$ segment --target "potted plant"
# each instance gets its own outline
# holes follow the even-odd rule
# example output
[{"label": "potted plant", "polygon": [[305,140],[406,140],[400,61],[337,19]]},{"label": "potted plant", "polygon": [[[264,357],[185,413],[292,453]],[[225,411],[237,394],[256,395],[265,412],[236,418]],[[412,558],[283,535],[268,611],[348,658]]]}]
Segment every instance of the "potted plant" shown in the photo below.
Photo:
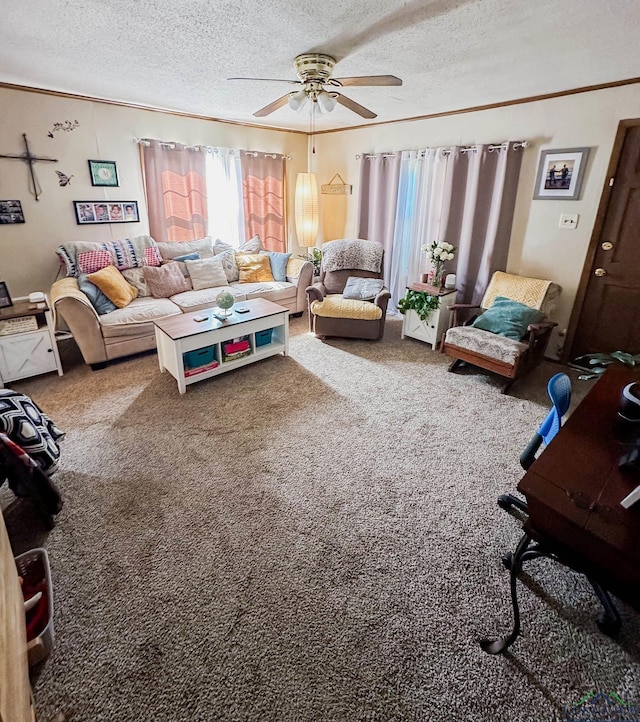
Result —
[{"label": "potted plant", "polygon": [[579,376],[579,380],[587,380],[596,378],[603,373],[612,363],[621,363],[633,368],[640,365],[640,354],[635,355],[621,351],[615,351],[608,353],[602,352],[585,354],[578,357],[569,363],[570,367],[586,373]]},{"label": "potted plant", "polygon": [[399,300],[397,307],[400,313],[404,314],[408,311],[415,311],[421,320],[425,321],[431,313],[439,308],[440,304],[440,298],[421,291],[417,291],[407,290],[405,297]]}]

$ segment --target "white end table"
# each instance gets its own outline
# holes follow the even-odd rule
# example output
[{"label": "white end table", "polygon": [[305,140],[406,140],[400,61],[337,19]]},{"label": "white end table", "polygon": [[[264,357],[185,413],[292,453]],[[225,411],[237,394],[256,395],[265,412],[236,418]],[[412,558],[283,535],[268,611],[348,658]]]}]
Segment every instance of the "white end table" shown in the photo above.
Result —
[{"label": "white end table", "polygon": [[436,350],[443,335],[449,327],[450,313],[448,306],[455,304],[457,289],[436,289],[426,284],[414,284],[407,287],[409,290],[421,292],[440,297],[440,305],[438,309],[431,312],[425,320],[421,320],[416,311],[408,309],[403,316],[403,323],[401,335],[402,340],[407,336],[423,341],[432,345],[432,350]]}]

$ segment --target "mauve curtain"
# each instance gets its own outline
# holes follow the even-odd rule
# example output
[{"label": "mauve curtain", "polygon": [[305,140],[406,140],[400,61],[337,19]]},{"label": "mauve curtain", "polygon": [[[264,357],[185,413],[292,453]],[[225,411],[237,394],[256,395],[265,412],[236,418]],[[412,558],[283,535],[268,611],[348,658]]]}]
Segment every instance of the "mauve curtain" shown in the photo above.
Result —
[{"label": "mauve curtain", "polygon": [[523,151],[513,149],[513,143],[509,142],[498,146],[478,145],[471,149],[452,148],[450,157],[452,170],[451,199],[445,233],[442,239],[457,247],[455,260],[447,263],[447,271],[456,273],[457,301],[464,303],[479,303],[494,271],[506,269],[518,180]]},{"label": "mauve curtain", "polygon": [[360,165],[360,188],[358,218],[358,238],[379,241],[385,249],[384,280],[389,279],[391,274],[392,252],[394,237],[399,178],[401,159],[401,153],[385,153],[381,154],[362,154]]},{"label": "mauve curtain", "polygon": [[149,140],[141,144],[142,161],[151,236],[158,242],[194,240],[205,236],[207,225],[207,207],[205,157],[201,150],[176,143],[165,143],[155,140]]},{"label": "mauve curtain", "polygon": [[242,151],[241,158],[245,227],[247,238],[259,235],[265,250],[285,252],[287,248],[285,221],[285,194],[284,187],[285,159],[283,155],[262,153],[251,151]]}]

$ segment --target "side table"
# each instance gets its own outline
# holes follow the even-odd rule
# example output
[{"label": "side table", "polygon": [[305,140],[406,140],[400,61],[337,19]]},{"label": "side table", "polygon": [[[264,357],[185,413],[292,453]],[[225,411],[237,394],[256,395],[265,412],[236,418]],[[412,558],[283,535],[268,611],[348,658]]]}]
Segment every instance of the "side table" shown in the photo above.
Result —
[{"label": "side table", "polygon": [[426,320],[421,320],[416,311],[412,310],[406,311],[403,317],[403,322],[401,338],[408,336],[431,344],[433,350],[437,349],[443,334],[448,329],[450,321],[450,311],[448,306],[456,302],[456,289],[437,289],[426,284],[417,283],[407,287],[408,290],[423,292],[440,298],[440,305],[438,309],[430,313]]},{"label": "side table", "polygon": [[4,335],[0,331],[0,388],[5,383],[57,370],[60,377],[63,373],[57,344],[52,313],[47,299],[39,304],[31,303],[26,299],[15,299],[14,304],[7,308],[0,309],[0,322],[26,318],[34,318],[34,328]]}]

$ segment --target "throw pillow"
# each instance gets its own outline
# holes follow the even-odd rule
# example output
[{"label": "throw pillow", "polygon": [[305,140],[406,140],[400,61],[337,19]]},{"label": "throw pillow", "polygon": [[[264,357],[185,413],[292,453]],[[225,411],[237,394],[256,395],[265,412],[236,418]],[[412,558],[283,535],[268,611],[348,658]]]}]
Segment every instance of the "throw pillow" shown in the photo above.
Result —
[{"label": "throw pillow", "polygon": [[383,288],[384,283],[382,279],[375,278],[353,277],[348,277],[342,294],[344,299],[365,300],[373,300]]},{"label": "throw pillow", "polygon": [[126,281],[118,269],[115,266],[111,265],[96,272],[87,275],[87,279],[94,284],[119,308],[124,308],[134,299],[138,296],[138,290]]},{"label": "throw pillow", "polygon": [[173,260],[178,262],[182,262],[190,260],[199,260],[201,257],[199,252],[192,252],[190,253],[184,254],[180,256],[174,256]]},{"label": "throw pillow", "polygon": [[144,277],[143,268],[135,268],[133,269],[127,269],[121,272],[124,278],[133,286],[138,290],[138,297],[147,297],[151,296],[148,286]]},{"label": "throw pillow", "polygon": [[85,293],[98,314],[103,315],[117,309],[117,306],[94,284],[89,281],[86,274],[81,274],[78,278],[78,285],[81,291]]},{"label": "throw pillow", "polygon": [[286,275],[287,263],[292,253],[284,253],[272,251],[262,251],[262,254],[268,255],[270,260],[270,265],[272,274],[275,281],[283,282],[286,281]]},{"label": "throw pillow", "polygon": [[518,341],[525,335],[529,324],[538,322],[544,318],[544,314],[538,310],[504,297],[496,297],[493,304],[473,322],[472,326]]},{"label": "throw pillow", "polygon": [[77,263],[78,269],[81,274],[86,274],[95,272],[113,264],[112,258],[110,252],[106,250],[97,250],[93,251],[85,251],[77,254]]},{"label": "throw pillow", "polygon": [[171,296],[182,292],[191,290],[191,284],[188,279],[184,276],[177,262],[169,262],[159,267],[144,267],[143,270],[144,277],[150,292],[154,298],[168,298]]},{"label": "throw pillow", "polygon": [[193,285],[193,290],[200,290],[206,288],[212,288],[228,285],[227,278],[224,271],[221,259],[217,256],[198,260],[189,260],[185,261],[189,275]]},{"label": "throw pillow", "polygon": [[258,253],[264,249],[261,241],[259,236],[257,234],[248,240],[238,248],[238,252],[249,253],[249,254]]},{"label": "throw pillow", "polygon": [[231,246],[217,239],[214,245],[214,252],[221,260],[225,274],[229,283],[234,282],[239,280],[239,271],[235,256],[235,249]]},{"label": "throw pillow", "polygon": [[244,283],[274,281],[271,269],[269,256],[261,254],[256,254],[236,253],[236,259],[239,269],[239,282]]},{"label": "throw pillow", "polygon": [[157,243],[161,255],[163,259],[171,260],[176,257],[194,252],[198,252],[201,258],[211,257],[214,255],[213,250],[213,241],[211,237],[204,238],[191,241],[177,242],[161,242]]}]

